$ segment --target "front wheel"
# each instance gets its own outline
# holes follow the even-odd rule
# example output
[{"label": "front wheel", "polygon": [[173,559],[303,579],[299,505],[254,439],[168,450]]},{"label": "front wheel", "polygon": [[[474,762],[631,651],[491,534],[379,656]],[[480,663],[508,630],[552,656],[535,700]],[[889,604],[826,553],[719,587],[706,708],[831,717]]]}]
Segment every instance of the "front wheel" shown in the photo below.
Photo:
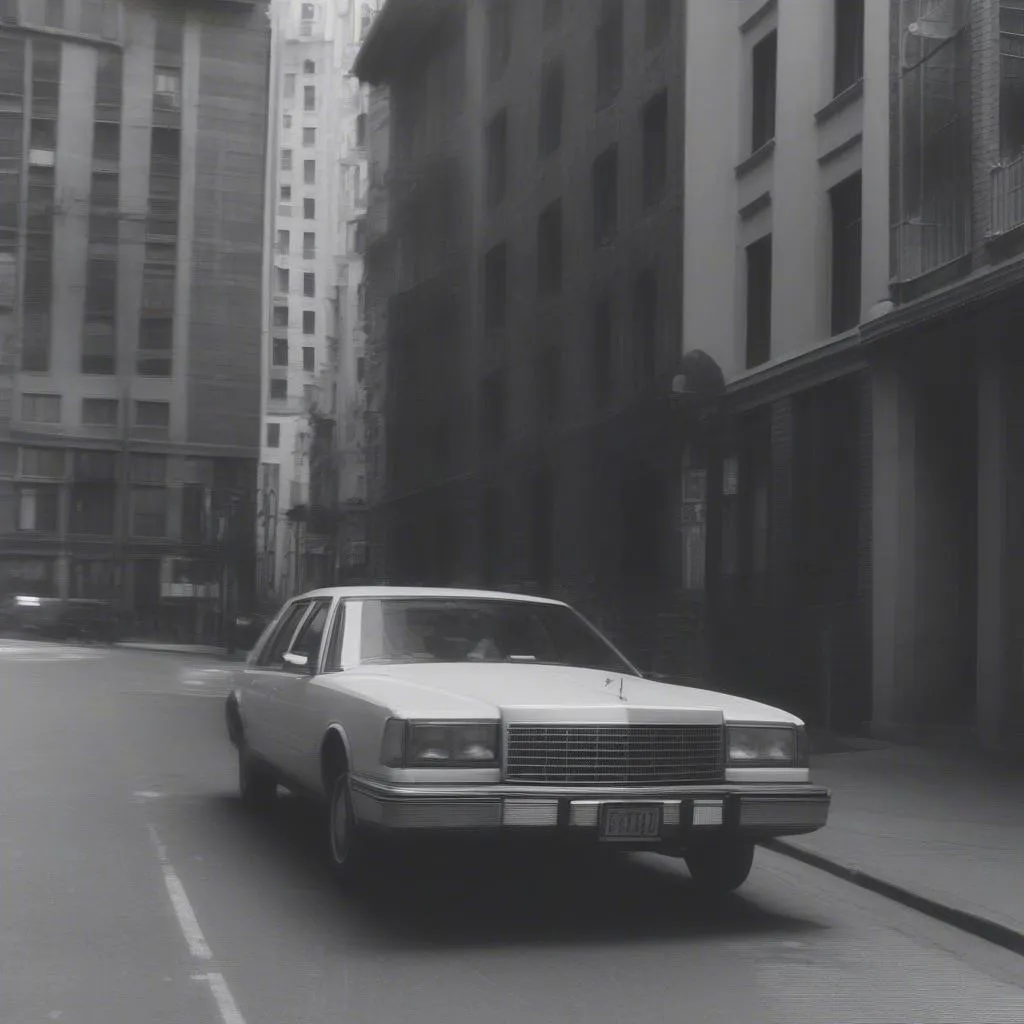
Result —
[{"label": "front wheel", "polygon": [[243,743],[238,744],[238,772],[240,796],[245,804],[254,809],[265,809],[275,800],[277,791],[277,781],[267,769],[258,763],[248,751]]},{"label": "front wheel", "polygon": [[729,893],[740,887],[746,880],[751,870],[754,853],[754,843],[746,840],[731,840],[702,844],[686,852],[685,859],[691,876],[696,884],[713,895]]},{"label": "front wheel", "polygon": [[355,817],[347,771],[341,771],[335,777],[330,788],[328,808],[328,850],[335,875],[342,882],[350,882],[362,874],[367,857],[367,840]]}]

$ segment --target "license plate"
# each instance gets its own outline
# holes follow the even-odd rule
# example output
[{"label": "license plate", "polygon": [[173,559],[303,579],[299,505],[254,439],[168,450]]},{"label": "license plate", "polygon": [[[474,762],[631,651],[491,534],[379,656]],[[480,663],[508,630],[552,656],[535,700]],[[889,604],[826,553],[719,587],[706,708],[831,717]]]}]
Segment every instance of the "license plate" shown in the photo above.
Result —
[{"label": "license plate", "polygon": [[600,835],[602,839],[623,841],[630,840],[656,839],[660,836],[662,809],[660,805],[636,805],[634,806],[610,807],[605,808]]}]

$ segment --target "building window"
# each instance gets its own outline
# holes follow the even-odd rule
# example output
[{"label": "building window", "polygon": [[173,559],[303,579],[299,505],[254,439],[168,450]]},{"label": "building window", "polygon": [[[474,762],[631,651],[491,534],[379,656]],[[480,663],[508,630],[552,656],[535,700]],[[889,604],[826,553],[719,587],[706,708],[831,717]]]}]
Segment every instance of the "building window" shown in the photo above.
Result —
[{"label": "building window", "polygon": [[365,247],[365,223],[363,218],[348,222],[348,236],[347,243],[349,251],[358,254],[363,254]]},{"label": "building window", "polygon": [[315,326],[316,316],[315,311],[309,310],[304,310],[302,316],[302,322],[303,334],[308,335],[315,334]]},{"label": "building window", "polygon": [[267,439],[266,443],[268,448],[278,448],[280,444],[280,423],[267,423]]},{"label": "building window", "polygon": [[511,51],[512,19],[512,0],[490,0],[487,16],[488,52],[488,64],[491,78],[499,77],[507,65]]},{"label": "building window", "polygon": [[600,0],[602,7],[601,20],[596,31],[595,44],[596,72],[596,106],[600,108],[609,104],[621,89],[623,74],[623,15],[622,0]]},{"label": "building window", "polygon": [[750,368],[763,364],[771,358],[772,277],[772,235],[767,235],[746,247],[746,268],[747,286],[746,309],[746,367]]},{"label": "building window", "polygon": [[668,36],[671,25],[673,0],[646,0],[645,15],[645,45],[647,49],[652,49],[657,46]]},{"label": "building window", "polygon": [[564,100],[564,69],[559,61],[544,69],[541,86],[538,146],[540,157],[544,157],[557,150],[561,143]]},{"label": "building window", "polygon": [[98,313],[87,312],[87,319],[85,324],[81,360],[81,372],[85,374],[112,375],[116,368],[116,332],[113,314],[105,315]]},{"label": "building window", "polygon": [[[899,132],[896,251],[898,260],[897,276],[902,280],[919,276],[968,252],[971,242],[972,202],[974,180],[972,130],[971,22],[967,16],[970,5],[960,2],[939,5],[901,4],[904,61],[899,90],[902,111],[897,122]],[[1012,200],[1010,195],[996,193],[993,206],[996,211]],[[993,180],[993,185],[1010,185],[1009,175]],[[927,17],[924,8],[935,8]]]},{"label": "building window", "polygon": [[1000,155],[1004,161],[1011,161],[1024,151],[1024,5],[1016,0],[1000,0],[1000,95],[999,102],[1000,124]]},{"label": "building window", "polygon": [[296,75],[293,73],[287,73],[284,77],[284,98],[289,100],[294,98],[295,94],[296,80]]},{"label": "building window", "polygon": [[366,145],[367,139],[367,114],[361,113],[356,116],[356,146],[363,149]]},{"label": "building window", "polygon": [[65,472],[65,459],[63,450],[51,448],[22,448],[21,453],[21,475],[27,477],[36,477],[48,479],[63,479]]},{"label": "building window", "polygon": [[285,113],[282,118],[283,127],[286,129],[290,129],[292,127],[293,119],[293,115],[289,113]]},{"label": "building window", "polygon": [[169,428],[170,411],[168,402],[154,401],[136,401],[135,406],[135,426],[149,430],[166,432]]},{"label": "building window", "polygon": [[555,200],[542,211],[538,219],[537,230],[537,280],[539,293],[546,294],[556,292],[561,288],[563,272],[563,251],[562,209],[560,200]]},{"label": "building window", "polygon": [[611,145],[595,159],[592,169],[592,185],[594,240],[595,246],[610,244],[615,239],[617,232],[618,208],[618,153],[617,146]]},{"label": "building window", "polygon": [[283,338],[274,338],[272,348],[272,364],[277,367],[287,367],[289,359],[289,344],[287,339]]},{"label": "building window", "polygon": [[102,398],[84,398],[82,402],[82,424],[87,425],[114,427],[118,426],[118,400]]},{"label": "building window", "polygon": [[160,538],[166,536],[167,490],[161,487],[134,488],[132,495],[133,515],[132,530],[133,536],[142,537]]},{"label": "building window", "polygon": [[501,243],[488,251],[485,257],[484,278],[484,310],[485,328],[494,329],[504,326],[506,319],[507,289],[507,251],[505,243]]},{"label": "building window", "polygon": [[310,346],[305,346],[303,349],[303,370],[306,372],[315,372],[315,349]]},{"label": "building window", "polygon": [[290,232],[287,230],[278,230],[277,235],[277,252],[280,254],[288,254],[290,250]]},{"label": "building window", "polygon": [[154,92],[154,108],[162,109],[180,110],[182,101],[181,92],[181,72],[175,69],[158,68],[155,73]]},{"label": "building window", "polygon": [[593,308],[593,320],[592,329],[593,345],[592,360],[594,393],[596,403],[599,408],[604,406],[610,397],[612,377],[613,335],[613,308],[611,298],[605,295],[596,299]]},{"label": "building window", "polygon": [[282,185],[280,188],[280,198],[282,202],[290,202],[292,197],[292,190],[291,185]]},{"label": "building window", "polygon": [[133,483],[161,485],[167,482],[167,456],[160,454],[144,454],[138,453],[131,456],[130,467],[130,478]]},{"label": "building window", "polygon": [[754,47],[752,53],[752,151],[756,151],[775,137],[776,98],[777,44],[777,32],[772,32]]},{"label": "building window", "polygon": [[[116,501],[116,486],[112,479],[84,481],[76,480],[71,489],[69,513],[69,533],[99,536],[110,536],[114,533]],[[90,455],[107,453],[84,453]]]},{"label": "building window", "polygon": [[137,359],[137,372],[142,375],[151,376],[170,376],[172,371],[173,317],[144,317],[140,322],[140,329]]},{"label": "building window", "polygon": [[289,321],[289,307],[285,304],[279,304],[274,306],[273,311],[273,326],[276,328],[287,328]]},{"label": "building window", "polygon": [[659,202],[665,194],[667,178],[668,144],[667,140],[668,120],[668,104],[667,91],[663,90],[650,99],[644,106],[642,114],[643,149],[643,204],[646,209]]},{"label": "building window", "polygon": [[275,289],[277,293],[284,295],[289,292],[290,284],[290,272],[288,268],[275,267]]},{"label": "building window", "polygon": [[315,146],[316,140],[316,127],[303,127],[303,145],[306,147],[311,147]]},{"label": "building window", "polygon": [[658,342],[658,285],[656,271],[652,268],[647,268],[638,274],[634,287],[634,335],[633,344],[634,366],[634,381],[636,385],[646,385],[653,381],[657,366]]},{"label": "building window", "polygon": [[486,192],[488,205],[493,207],[500,203],[504,197],[507,185],[508,141],[508,118],[506,110],[502,110],[491,119],[485,131],[486,177]]},{"label": "building window", "polygon": [[314,297],[316,293],[315,282],[315,273],[303,273],[303,293],[305,297]]},{"label": "building window", "polygon": [[862,228],[861,220],[862,187],[861,176],[858,172],[830,190],[832,229],[831,292],[831,334],[837,334],[856,326],[860,321]]},{"label": "building window", "polygon": [[304,88],[304,111],[311,112],[316,110],[316,90],[314,85],[306,85]]},{"label": "building window", "polygon": [[282,378],[273,378],[270,381],[269,394],[270,400],[286,400],[287,396],[287,381]]},{"label": "building window", "polygon": [[303,213],[305,219],[315,219],[315,199],[310,197],[305,197],[303,201]]},{"label": "building window", "polygon": [[61,397],[56,395],[36,394],[23,394],[22,399],[22,421],[27,422],[49,424],[58,424],[61,420]]},{"label": "building window", "polygon": [[58,28],[65,28],[65,5],[64,0],[46,0],[44,12],[44,23],[47,27]]},{"label": "building window", "polygon": [[314,232],[305,232],[303,235],[303,258],[308,259],[316,258],[316,236]]},{"label": "building window", "polygon": [[304,61],[303,68],[303,73],[309,75],[315,74],[316,70],[316,65],[314,60],[307,60]]},{"label": "building window", "polygon": [[864,42],[864,0],[834,0],[834,91],[837,95],[863,78]]},{"label": "building window", "polygon": [[550,29],[561,23],[563,4],[563,0],[544,0],[544,4],[542,18],[543,29]]},{"label": "building window", "polygon": [[304,160],[304,183],[308,185],[313,185],[316,181],[316,159]]},{"label": "building window", "polygon": [[281,170],[286,171],[291,171],[293,166],[293,154],[291,149],[286,148],[281,150]]},{"label": "building window", "polygon": [[58,530],[59,488],[54,485],[37,485],[27,486],[21,485],[18,489],[18,530],[26,532],[54,533]]}]

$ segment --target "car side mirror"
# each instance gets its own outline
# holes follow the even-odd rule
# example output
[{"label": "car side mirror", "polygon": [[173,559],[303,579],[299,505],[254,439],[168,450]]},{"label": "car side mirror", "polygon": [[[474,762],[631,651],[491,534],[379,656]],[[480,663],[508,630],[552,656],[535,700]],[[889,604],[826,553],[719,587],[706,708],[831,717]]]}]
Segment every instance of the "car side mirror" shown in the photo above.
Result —
[{"label": "car side mirror", "polygon": [[309,664],[309,659],[308,655],[288,651],[283,656],[283,660],[285,664],[296,668],[307,669]]}]

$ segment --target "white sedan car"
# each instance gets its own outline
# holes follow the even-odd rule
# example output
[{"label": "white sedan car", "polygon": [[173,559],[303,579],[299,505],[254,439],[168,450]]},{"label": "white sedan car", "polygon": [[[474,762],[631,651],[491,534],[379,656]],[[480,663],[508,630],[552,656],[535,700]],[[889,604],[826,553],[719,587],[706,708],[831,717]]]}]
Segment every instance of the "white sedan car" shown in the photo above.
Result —
[{"label": "white sedan car", "polygon": [[831,795],[810,782],[807,744],[802,721],[784,711],[739,697],[647,680],[609,641],[568,605],[557,601],[488,591],[371,587],[316,590],[287,602],[239,670],[226,704],[227,733],[237,750],[241,796],[255,806],[271,801],[280,785],[327,802],[329,853],[340,876],[353,877],[374,842],[384,837],[481,834],[506,839],[521,837],[648,850],[684,857],[695,882],[720,891],[734,890],[748,877],[756,842],[774,836],[812,832],[826,824]]}]

